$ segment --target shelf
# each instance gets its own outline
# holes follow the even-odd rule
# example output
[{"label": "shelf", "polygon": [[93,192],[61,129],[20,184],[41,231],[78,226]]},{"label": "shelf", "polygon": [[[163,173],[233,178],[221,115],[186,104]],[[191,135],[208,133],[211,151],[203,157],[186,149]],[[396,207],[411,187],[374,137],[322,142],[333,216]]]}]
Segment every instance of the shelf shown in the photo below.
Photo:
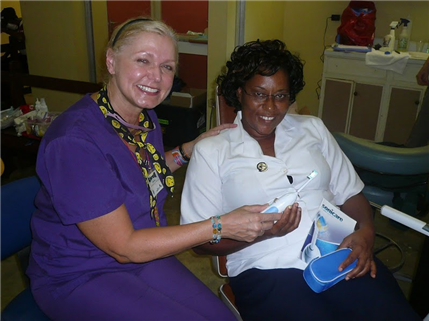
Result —
[{"label": "shelf", "polygon": [[208,53],[207,47],[207,43],[197,43],[186,41],[178,41],[178,47],[179,53],[182,53],[200,55],[207,56],[207,51]]},{"label": "shelf", "polygon": [[207,35],[202,35],[178,34],[178,47],[179,53],[191,54],[207,56],[207,49],[208,39]]}]

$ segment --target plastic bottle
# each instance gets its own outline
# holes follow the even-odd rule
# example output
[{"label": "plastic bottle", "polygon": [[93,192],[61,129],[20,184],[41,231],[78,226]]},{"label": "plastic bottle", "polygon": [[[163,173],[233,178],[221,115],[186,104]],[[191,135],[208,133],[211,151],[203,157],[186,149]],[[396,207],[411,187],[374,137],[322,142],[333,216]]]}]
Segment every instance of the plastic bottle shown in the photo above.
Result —
[{"label": "plastic bottle", "polygon": [[395,30],[393,27],[390,31],[390,33],[387,37],[388,41],[387,46],[389,51],[392,52],[394,51],[395,43]]},{"label": "plastic bottle", "polygon": [[46,103],[44,98],[41,98],[40,102],[40,106],[42,111],[46,112],[48,111],[48,107]]},{"label": "plastic bottle", "polygon": [[398,45],[397,50],[403,52],[407,51],[408,49],[409,39],[408,28],[408,24],[410,21],[410,20],[402,18],[401,19],[401,24],[403,24],[402,30],[400,35],[399,36],[398,41]]},{"label": "plastic bottle", "polygon": [[395,48],[395,30],[398,26],[398,21],[392,21],[390,25],[390,34],[386,35],[384,38],[383,44],[382,51],[386,51],[393,52]]},{"label": "plastic bottle", "polygon": [[35,106],[35,110],[38,111],[41,109],[41,103],[37,97],[36,99]]}]

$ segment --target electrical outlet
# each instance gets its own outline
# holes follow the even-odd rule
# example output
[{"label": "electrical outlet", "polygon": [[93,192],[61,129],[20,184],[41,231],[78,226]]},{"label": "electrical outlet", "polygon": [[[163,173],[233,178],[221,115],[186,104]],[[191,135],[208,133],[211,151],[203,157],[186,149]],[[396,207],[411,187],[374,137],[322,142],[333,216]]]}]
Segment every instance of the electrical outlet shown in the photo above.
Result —
[{"label": "electrical outlet", "polygon": [[331,16],[331,20],[334,21],[339,21],[341,16],[338,14],[332,14]]}]

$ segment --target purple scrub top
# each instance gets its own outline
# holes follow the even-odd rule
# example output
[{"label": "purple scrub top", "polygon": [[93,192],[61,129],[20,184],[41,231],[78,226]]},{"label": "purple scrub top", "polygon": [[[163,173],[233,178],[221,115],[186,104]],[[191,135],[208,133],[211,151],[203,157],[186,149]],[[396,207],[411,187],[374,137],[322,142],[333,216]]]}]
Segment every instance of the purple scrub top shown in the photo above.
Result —
[{"label": "purple scrub top", "polygon": [[[43,138],[39,150],[36,169],[43,186],[34,200],[38,210],[34,213],[31,224],[33,236],[30,264],[27,273],[31,279],[33,290],[42,287],[49,287],[53,296],[65,296],[78,286],[95,276],[108,272],[121,271],[138,268],[142,264],[121,264],[98,248],[85,237],[77,227],[76,223],[97,218],[110,212],[125,204],[135,229],[155,227],[155,221],[150,217],[149,192],[141,170],[130,151],[103,115],[96,102],[95,103],[88,94],[60,115],[50,126]],[[148,109],[149,115],[156,125],[156,129],[148,133],[146,141],[151,143],[164,155],[161,130],[155,112]],[[163,207],[167,194],[165,187],[158,195],[158,207],[161,225],[167,225]]]}]

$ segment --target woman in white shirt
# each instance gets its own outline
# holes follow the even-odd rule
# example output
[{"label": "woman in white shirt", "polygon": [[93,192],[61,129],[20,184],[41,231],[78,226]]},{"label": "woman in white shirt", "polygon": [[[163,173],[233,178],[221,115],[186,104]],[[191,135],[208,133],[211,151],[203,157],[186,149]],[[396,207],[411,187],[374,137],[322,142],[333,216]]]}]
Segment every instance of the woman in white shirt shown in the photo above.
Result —
[{"label": "woman in white shirt", "polygon": [[[303,75],[303,65],[299,58],[289,52],[280,40],[267,41],[255,41],[236,48],[227,64],[227,72],[216,79],[221,92],[227,103],[238,111],[235,121],[237,128],[226,130],[195,145],[191,161],[188,167],[182,199],[182,223],[200,221],[246,204],[267,203],[291,190],[296,191],[307,181],[307,177],[314,169],[319,174],[302,189],[296,202],[285,210],[281,219],[269,230],[252,242],[240,242],[222,238],[217,244],[204,244],[194,249],[198,254],[228,255],[227,267],[238,308],[244,320],[305,320],[316,317],[325,320],[396,318],[418,318],[406,301],[390,272],[378,261],[373,259],[374,230],[372,209],[362,193],[363,184],[352,166],[320,119],[315,117],[287,114],[288,109],[304,86]],[[357,259],[357,265],[345,278],[351,282],[341,282],[328,290],[318,294],[309,289],[302,276],[302,271],[308,264],[300,259],[301,249],[324,198],[338,207],[357,222],[355,231],[344,239],[339,247],[352,249],[351,255],[338,267],[341,271]],[[356,304],[357,295],[362,303]]]}]

